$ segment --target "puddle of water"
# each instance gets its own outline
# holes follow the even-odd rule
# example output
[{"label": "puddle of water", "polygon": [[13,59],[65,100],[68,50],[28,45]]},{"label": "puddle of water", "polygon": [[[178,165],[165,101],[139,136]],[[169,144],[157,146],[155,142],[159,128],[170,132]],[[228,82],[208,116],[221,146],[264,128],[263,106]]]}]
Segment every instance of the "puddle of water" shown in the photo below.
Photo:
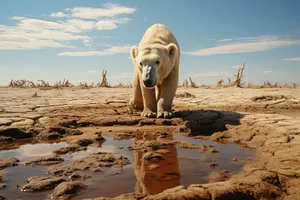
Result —
[{"label": "puddle of water", "polygon": [[[241,159],[246,159],[253,158],[254,152],[234,144],[220,144],[215,142],[198,140],[187,137],[177,134],[162,140],[185,141],[194,144],[205,144],[206,146],[213,145],[219,152],[217,153],[203,152],[199,150],[183,149],[173,146],[167,149],[169,153],[163,154],[164,160],[155,163],[142,160],[144,152],[140,151],[131,151],[125,148],[119,150],[118,146],[131,146],[139,140],[157,140],[151,135],[137,134],[136,138],[124,140],[113,140],[111,137],[105,136],[106,141],[98,146],[89,146],[86,151],[77,152],[62,156],[66,161],[61,164],[66,164],[73,160],[83,158],[87,156],[91,153],[100,152],[110,152],[116,155],[125,155],[132,163],[122,168],[104,168],[102,172],[81,172],[79,173],[92,176],[83,183],[87,185],[87,189],[71,199],[76,199],[92,198],[101,196],[110,197],[114,197],[124,193],[137,192],[156,194],[166,189],[181,185],[187,186],[191,184],[204,183],[209,181],[208,176],[214,171],[227,170],[231,172],[236,172],[241,170],[243,166],[243,162],[232,162],[232,157],[237,157]],[[17,184],[24,185],[25,180],[30,176],[45,176],[44,167],[17,166],[3,170],[6,179],[7,187],[0,191],[1,195],[10,199],[44,199],[53,191],[47,192],[29,194],[24,193],[17,189]],[[0,151],[0,158],[17,157],[22,161],[26,161],[39,156],[50,155],[53,150],[67,146],[66,143],[43,144],[31,144],[21,145],[19,149]],[[214,168],[210,167],[211,162],[216,162],[218,165]],[[210,161],[204,161],[205,159]]]},{"label": "puddle of water", "polygon": [[36,166],[38,167],[33,167],[20,165],[15,167],[7,168],[3,171],[2,175],[5,179],[6,187],[0,191],[1,196],[5,197],[6,199],[23,200],[32,200],[30,199],[36,200],[45,199],[48,195],[52,193],[52,191],[41,192],[35,193],[27,193],[21,192],[20,188],[17,186],[21,187],[24,185],[27,178],[33,176],[47,176],[44,171],[44,167]]},{"label": "puddle of water", "polygon": [[67,143],[63,142],[59,142],[61,143],[54,143],[50,144],[48,143],[30,144],[26,144],[20,145],[17,149],[13,149],[0,151],[0,159],[5,158],[9,158],[14,157],[19,159],[20,161],[21,162],[28,161],[36,157],[38,157],[52,155],[52,151],[59,148],[68,146],[67,145]]},{"label": "puddle of water", "polygon": [[[233,173],[237,172],[241,170],[244,164],[242,161],[246,161],[250,159],[254,159],[254,151],[234,144],[223,144],[210,141],[205,141],[197,140],[192,138],[186,137],[180,134],[174,134],[174,139],[177,141],[183,141],[198,145],[204,144],[208,148],[207,152],[203,152],[199,150],[177,148],[177,153],[179,161],[179,167],[181,172],[181,184],[187,186],[191,184],[200,183],[207,183],[209,180],[209,174],[215,171],[221,171],[225,170]],[[209,147],[211,144],[219,153],[209,153]],[[234,162],[232,159],[236,156],[240,161]],[[213,162],[217,164],[214,168],[210,167]]]}]

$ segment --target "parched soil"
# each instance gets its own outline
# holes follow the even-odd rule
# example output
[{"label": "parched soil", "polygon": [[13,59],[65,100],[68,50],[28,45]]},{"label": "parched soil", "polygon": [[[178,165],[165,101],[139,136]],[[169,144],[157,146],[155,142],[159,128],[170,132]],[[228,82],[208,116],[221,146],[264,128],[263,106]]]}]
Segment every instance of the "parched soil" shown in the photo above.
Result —
[{"label": "parched soil", "polygon": [[[239,88],[204,89],[178,89],[174,105],[175,118],[170,119],[140,118],[140,112],[131,110],[128,105],[131,94],[131,89],[122,89],[96,88],[87,90],[70,88],[59,90],[20,89],[0,88],[0,153],[12,149],[17,149],[28,143],[51,143],[55,141],[66,142],[65,146],[56,149],[48,156],[38,156],[25,162],[28,165],[44,166],[44,171],[52,177],[37,177],[25,180],[21,190],[31,191],[50,190],[53,197],[63,197],[75,199],[80,197],[82,190],[89,190],[84,187],[85,180],[80,173],[102,171],[108,168],[120,168],[133,163],[128,157],[108,152],[93,152],[79,159],[65,160],[69,154],[83,151],[91,147],[99,147],[106,142],[108,136],[116,141],[133,140],[133,145],[118,145],[120,149],[125,149],[133,152],[136,169],[137,184],[132,193],[122,194],[112,199],[286,199],[300,199],[300,88],[261,89]],[[255,149],[255,159],[246,160],[237,156],[230,158],[232,163],[243,163],[244,167],[237,173],[226,170],[214,172],[209,175],[206,183],[200,184],[180,185],[179,169],[172,168],[168,161],[176,148],[202,152],[207,156],[200,159],[203,165],[208,165],[212,168],[217,167],[220,163],[208,156],[223,153],[212,145],[191,142],[196,141],[213,141],[223,144],[237,144],[245,148]],[[0,184],[5,184],[5,170],[25,163],[17,158],[1,158],[0,163]],[[160,191],[150,187],[148,181],[153,176],[157,176],[164,181],[173,180],[171,185],[166,186],[163,181],[151,182],[165,189]],[[158,168],[165,167],[169,170],[167,174],[159,174]],[[194,140],[182,140],[183,136]],[[111,199],[107,197],[99,197],[95,199]],[[36,92],[38,97],[31,97]],[[146,174],[144,168],[150,169]],[[176,141],[173,137],[180,137]]]}]

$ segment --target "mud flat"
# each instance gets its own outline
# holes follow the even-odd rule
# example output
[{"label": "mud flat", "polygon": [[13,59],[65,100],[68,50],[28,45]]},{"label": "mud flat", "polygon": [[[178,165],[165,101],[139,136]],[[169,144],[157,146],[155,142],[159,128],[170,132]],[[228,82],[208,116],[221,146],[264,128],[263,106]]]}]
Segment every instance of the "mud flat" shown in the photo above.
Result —
[{"label": "mud flat", "polygon": [[265,89],[235,88],[207,89],[179,89],[174,104],[175,118],[171,119],[141,118],[139,112],[133,112],[127,107],[130,97],[131,89],[113,89],[105,88],[79,89],[73,88],[45,90],[0,88],[0,199],[158,199],[300,199],[299,187],[300,179],[300,88]]}]

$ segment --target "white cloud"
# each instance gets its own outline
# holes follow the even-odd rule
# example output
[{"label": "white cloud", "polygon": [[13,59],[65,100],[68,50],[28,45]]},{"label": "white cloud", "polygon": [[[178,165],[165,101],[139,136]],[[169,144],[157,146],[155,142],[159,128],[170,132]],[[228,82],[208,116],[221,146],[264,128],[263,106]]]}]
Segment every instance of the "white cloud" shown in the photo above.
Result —
[{"label": "white cloud", "polygon": [[217,41],[219,42],[229,42],[233,40],[234,39],[229,38],[227,39],[223,39]]},{"label": "white cloud", "polygon": [[231,66],[233,67],[231,68],[238,69],[242,66],[237,65],[233,65],[235,66]]},{"label": "white cloud", "polygon": [[300,44],[300,40],[280,39],[276,36],[260,36],[262,37],[257,37],[239,38],[235,39],[238,40],[225,45],[219,45],[215,47],[203,49],[198,50],[189,52],[182,52],[185,54],[189,55],[204,56],[222,54],[243,53],[252,52],[256,52],[265,51],[273,49],[287,46],[298,45]]},{"label": "white cloud", "polygon": [[264,74],[266,74],[275,73],[273,71],[265,71]]},{"label": "white cloud", "polygon": [[120,15],[131,14],[133,14],[136,10],[137,9],[123,6],[116,4],[105,4],[103,8],[82,7],[80,7],[68,8],[64,10],[70,14],[65,14],[70,16],[73,17],[85,19],[98,19],[102,17],[112,17]]},{"label": "white cloud", "polygon": [[96,70],[95,70],[89,70],[85,73],[88,74],[96,74],[100,72]]},{"label": "white cloud", "polygon": [[98,22],[95,24],[95,28],[98,30],[112,30],[117,28],[119,26],[116,24],[123,24],[127,23],[132,19],[128,18],[120,18],[118,19],[112,19],[102,20]]},{"label": "white cloud", "polygon": [[125,72],[121,73],[115,76],[110,77],[113,79],[125,80],[124,79],[132,78],[133,77],[133,73],[131,72]]},{"label": "white cloud", "polygon": [[291,58],[285,58],[282,60],[289,61],[300,61],[300,57],[295,57]]},{"label": "white cloud", "polygon": [[107,55],[120,54],[129,53],[132,46],[128,46],[130,45],[126,46],[114,46],[107,49],[105,49],[101,51],[91,51],[73,52],[64,52],[57,54],[60,56],[103,56]]},{"label": "white cloud", "polygon": [[60,18],[68,17],[68,15],[62,12],[56,12],[58,13],[53,13],[49,16],[53,17]]},{"label": "white cloud", "polygon": [[116,29],[117,27],[117,26],[114,22],[110,21],[107,20],[107,21],[104,20],[102,21],[97,22],[95,26],[97,30],[109,30]]},{"label": "white cloud", "polygon": [[[0,24],[0,50],[38,49],[50,47],[53,48],[70,48],[75,46],[69,44],[73,41],[82,41],[83,45],[87,46],[91,46],[93,40],[86,34],[90,31],[95,30],[110,30],[118,28],[119,24],[127,24],[131,19],[124,16],[135,12],[135,9],[115,4],[105,4],[103,8],[78,7],[65,9],[64,12],[59,12],[53,13],[49,16],[56,18],[65,18],[65,19],[50,21],[38,19],[21,17],[19,16],[14,16],[10,19],[17,21],[16,25],[10,26]],[[113,48],[99,54],[114,54],[114,48]],[[85,20],[90,19],[92,20]]]},{"label": "white cloud", "polygon": [[187,76],[194,77],[226,77],[231,76],[233,75],[229,73],[224,71],[219,72],[215,71],[207,71],[209,72],[197,73],[191,73]]},{"label": "white cloud", "polygon": [[25,19],[25,17],[15,16],[14,16],[9,19],[16,20],[21,20]]}]

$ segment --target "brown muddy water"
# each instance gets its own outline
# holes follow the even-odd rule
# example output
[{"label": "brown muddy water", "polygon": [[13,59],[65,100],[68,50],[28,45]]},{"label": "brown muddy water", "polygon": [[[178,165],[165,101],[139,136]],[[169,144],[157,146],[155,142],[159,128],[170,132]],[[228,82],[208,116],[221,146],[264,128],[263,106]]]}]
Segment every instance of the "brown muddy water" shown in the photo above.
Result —
[{"label": "brown muddy water", "polygon": [[[157,162],[150,162],[142,159],[144,151],[136,150],[132,150],[126,147],[131,147],[140,137],[137,136],[131,139],[115,140],[107,136],[103,137],[107,140],[100,145],[94,145],[87,147],[87,150],[68,154],[62,156],[65,160],[62,164],[68,163],[73,160],[83,158],[91,153],[100,152],[110,152],[116,155],[125,155],[132,163],[121,168],[110,167],[104,168],[99,172],[93,172],[81,171],[80,173],[91,177],[84,180],[83,182],[87,187],[71,199],[77,200],[86,198],[105,197],[113,197],[125,193],[136,192],[154,194],[161,192],[166,189],[181,185],[187,186],[191,184],[207,183],[212,180],[211,174],[217,172],[225,172],[228,174],[233,174],[241,170],[245,162],[256,158],[254,157],[255,151],[244,148],[235,144],[222,144],[210,141],[203,141],[184,136],[176,132],[168,139],[174,141],[182,141],[197,145],[205,145],[209,148],[213,148],[218,151],[213,153],[208,150],[202,151],[198,149],[180,148],[175,145],[166,149],[170,152],[164,155],[164,160]],[[7,199],[37,200],[49,198],[53,190],[44,192],[30,193],[21,192],[20,187],[26,183],[27,178],[33,176],[53,176],[45,174],[45,166],[26,166],[21,164],[17,166],[4,169],[0,173],[3,176],[6,187],[0,190],[0,196],[4,197]],[[25,140],[21,143],[6,147],[6,149],[0,151],[0,158],[8,158],[15,157],[20,159],[20,163],[28,161],[41,156],[51,155],[53,150],[68,146],[66,142],[46,143],[41,143]]]}]

